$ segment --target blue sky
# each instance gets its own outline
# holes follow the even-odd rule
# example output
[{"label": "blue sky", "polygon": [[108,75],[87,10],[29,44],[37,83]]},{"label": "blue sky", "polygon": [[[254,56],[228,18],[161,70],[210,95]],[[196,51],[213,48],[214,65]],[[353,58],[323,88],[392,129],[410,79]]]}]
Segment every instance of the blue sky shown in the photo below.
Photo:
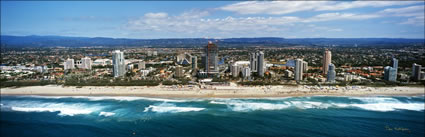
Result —
[{"label": "blue sky", "polygon": [[350,1],[346,2],[338,1],[223,1],[206,1],[202,2],[190,1],[177,1],[171,2],[161,1],[157,2],[151,1],[127,1],[123,2],[105,1],[80,1],[76,2],[68,1],[1,1],[1,35],[49,35],[95,37],[132,38],[197,38],[264,37],[307,38],[317,37],[336,38],[424,38],[424,1]]}]

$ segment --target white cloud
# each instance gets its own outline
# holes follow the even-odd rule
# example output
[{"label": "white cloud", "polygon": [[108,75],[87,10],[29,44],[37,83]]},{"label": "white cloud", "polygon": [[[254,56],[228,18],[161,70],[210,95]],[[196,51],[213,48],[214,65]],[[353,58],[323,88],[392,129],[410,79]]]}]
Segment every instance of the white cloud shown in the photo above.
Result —
[{"label": "white cloud", "polygon": [[[225,18],[208,18],[209,13],[201,11],[196,12],[192,11],[188,11],[176,16],[169,16],[165,13],[148,13],[141,18],[129,20],[125,28],[130,30],[145,31],[158,31],[171,32],[194,33],[208,32],[210,30],[218,31],[222,33],[226,33],[230,32],[235,33],[242,33],[259,31],[262,32],[280,32],[286,28],[301,23],[307,23],[337,20],[361,20],[380,17],[374,14],[369,15],[348,13],[326,13],[307,18],[301,18],[293,16],[269,17],[235,17],[229,16]],[[340,31],[337,28],[335,31]]]},{"label": "white cloud", "polygon": [[407,24],[420,26],[424,26],[425,22],[423,21],[425,20],[424,16],[417,16],[419,17],[408,18],[407,21],[402,22],[399,24]]},{"label": "white cloud", "polygon": [[424,3],[420,1],[359,1],[347,2],[325,1],[250,1],[246,2],[241,2],[224,6],[217,9],[235,12],[241,14],[269,14],[278,15],[291,13],[303,11],[332,11],[345,10],[354,8],[373,7],[381,7],[401,5],[409,5],[417,3]]},{"label": "white cloud", "polygon": [[378,14],[382,16],[389,16],[404,17],[408,17],[406,21],[399,23],[400,24],[406,24],[422,26],[424,25],[424,16],[425,5],[420,5],[418,6],[414,6],[399,8],[393,8],[385,9],[377,13]]},{"label": "white cloud", "polygon": [[378,15],[372,14],[366,15],[368,14],[362,14],[344,13],[340,13],[336,12],[338,13],[328,13],[320,14],[310,18],[303,20],[303,22],[318,22],[323,21],[340,20],[361,20],[375,18],[379,17]]},{"label": "white cloud", "polygon": [[[410,24],[417,25],[424,24],[423,5],[421,6],[414,6],[398,8],[389,8],[377,12],[367,13],[358,13],[336,12],[324,13],[304,18],[293,16],[268,16],[240,17],[230,16],[222,18],[211,18],[209,11],[201,10],[192,10],[184,12],[178,15],[170,15],[164,12],[154,13],[147,13],[142,17],[129,20],[123,28],[132,32],[141,32],[145,34],[173,34],[177,34],[182,37],[196,37],[208,35],[213,37],[246,36],[276,36],[287,35],[298,31],[307,32],[340,32],[344,30],[335,26],[316,26],[311,23],[319,22],[343,20],[352,20],[357,21],[377,18],[402,17],[406,18],[406,21],[396,23],[400,24]],[[294,12],[296,10],[304,10],[314,7],[313,3],[319,4],[324,3],[340,3],[332,9],[328,7],[314,8],[314,10],[330,10],[345,9],[368,6],[361,2],[344,2],[349,4],[343,4],[340,2],[317,1],[315,2],[306,2],[311,5],[304,5],[304,8],[282,10],[273,12],[271,11],[266,13],[273,13],[278,14]],[[368,5],[375,7],[400,4],[400,2],[368,2],[376,5]],[[265,8],[261,6],[256,8],[254,7],[248,11],[244,11],[244,13],[256,13],[259,11],[273,9],[274,6]],[[242,4],[258,3],[258,2],[242,2],[237,4]],[[305,1],[295,1],[300,4],[306,3]],[[271,3],[269,2],[259,2],[261,3]]]},{"label": "white cloud", "polygon": [[330,10],[328,11],[337,10],[343,10],[355,8],[372,7],[378,7],[395,6],[408,5],[418,3],[422,3],[419,1],[355,1],[351,2],[346,2],[330,3],[326,4],[328,5],[323,5],[319,7],[317,7],[316,11],[323,11]]},{"label": "white cloud", "polygon": [[318,5],[322,5],[329,2],[323,1],[312,1],[308,2],[304,1],[275,1],[267,2],[253,1],[250,1],[246,2],[241,2],[218,8],[222,10],[236,12],[242,14],[258,14],[262,13],[267,14],[286,14],[301,11],[311,10],[315,8]]},{"label": "white cloud", "polygon": [[414,6],[399,8],[393,8],[385,9],[379,12],[379,13],[384,14],[389,14],[393,16],[403,16],[407,17],[412,16],[424,16],[424,5],[420,5],[418,6]]},{"label": "white cloud", "polygon": [[147,18],[164,18],[168,17],[168,14],[163,12],[158,12],[160,13],[146,13],[144,16]]},{"label": "white cloud", "polygon": [[[126,29],[134,31],[140,31],[161,32],[168,33],[170,32],[186,34],[199,34],[206,33],[213,31],[219,34],[245,34],[249,33],[264,34],[280,34],[287,30],[293,29],[292,27],[300,24],[336,20],[361,20],[381,17],[376,14],[372,14],[368,15],[364,14],[342,13],[326,13],[307,18],[301,18],[292,16],[270,17],[233,17],[229,16],[225,18],[207,18],[208,12],[191,12],[185,12],[176,16],[168,16],[168,14],[150,13],[145,14],[145,16],[137,19],[129,20],[125,27]],[[339,32],[344,30],[337,28],[317,27],[309,28],[314,30]],[[410,22],[406,22],[408,25]]]},{"label": "white cloud", "polygon": [[318,26],[313,24],[310,24],[306,25],[307,30],[306,28],[304,31],[307,31],[313,32],[324,31],[335,32],[339,32],[343,31],[343,29],[337,28],[331,28],[323,26]]},{"label": "white cloud", "polygon": [[294,25],[293,23],[299,22],[301,18],[288,16],[278,17],[240,17],[236,18],[231,16],[224,18],[200,18],[209,14],[201,12],[184,12],[183,14],[175,16],[162,16],[167,14],[161,14],[161,18],[157,17],[158,13],[148,13],[144,16],[137,19],[129,20],[125,28],[132,30],[141,31],[158,31],[171,32],[194,33],[204,33],[210,30],[218,31],[222,33],[232,32],[233,33],[241,33],[250,32],[258,30],[259,31],[268,32],[281,31],[282,26],[287,26]]}]

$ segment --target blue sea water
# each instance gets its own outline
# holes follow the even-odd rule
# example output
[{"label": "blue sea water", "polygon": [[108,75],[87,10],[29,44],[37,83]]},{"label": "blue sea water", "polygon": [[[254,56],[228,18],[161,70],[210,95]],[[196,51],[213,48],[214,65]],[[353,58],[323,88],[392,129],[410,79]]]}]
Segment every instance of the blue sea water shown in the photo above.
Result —
[{"label": "blue sea water", "polygon": [[266,136],[270,137],[295,136],[299,137],[308,136],[312,137],[325,136],[353,136],[357,137],[366,136],[424,136],[424,96],[405,97],[399,96],[347,97],[314,96],[310,97],[267,98],[257,99],[228,99],[224,98],[198,99],[149,98],[145,97],[77,96],[72,97],[60,96],[1,96],[0,131],[1,137],[24,136],[44,137],[51,136],[87,136],[94,137],[141,136],[164,137],[261,137]]}]

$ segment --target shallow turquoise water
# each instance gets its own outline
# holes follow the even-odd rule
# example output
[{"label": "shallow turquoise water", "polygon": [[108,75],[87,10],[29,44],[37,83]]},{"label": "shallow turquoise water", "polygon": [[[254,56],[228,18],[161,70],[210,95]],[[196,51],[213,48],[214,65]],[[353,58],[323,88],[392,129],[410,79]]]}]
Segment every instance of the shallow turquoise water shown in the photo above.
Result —
[{"label": "shallow turquoise water", "polygon": [[207,99],[170,99],[135,97],[92,97],[82,96],[76,97],[54,96],[2,96],[0,117],[1,127],[1,136],[125,136],[153,136],[176,137],[190,137],[209,136],[213,137],[242,136],[333,136],[424,136],[424,96],[406,97],[385,96],[369,97],[335,97],[323,96],[253,99],[225,99],[221,98]]}]

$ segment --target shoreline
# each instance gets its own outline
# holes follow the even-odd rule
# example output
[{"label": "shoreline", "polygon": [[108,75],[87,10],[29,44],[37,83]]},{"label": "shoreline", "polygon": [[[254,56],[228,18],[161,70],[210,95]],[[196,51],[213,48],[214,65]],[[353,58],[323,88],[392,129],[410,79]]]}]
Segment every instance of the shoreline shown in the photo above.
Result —
[{"label": "shoreline", "polygon": [[282,97],[318,96],[412,96],[425,95],[425,87],[366,87],[362,86],[344,87],[337,88],[333,87],[326,87],[318,89],[317,88],[302,86],[266,86],[250,87],[228,86],[215,86],[214,89],[200,89],[195,87],[185,88],[177,88],[170,86],[160,86],[150,87],[144,86],[122,87],[109,87],[105,86],[99,87],[90,86],[84,87],[68,86],[66,87],[62,86],[49,85],[45,86],[37,86],[14,88],[2,88],[0,92],[0,96],[24,96],[28,95],[47,96],[114,96],[147,97],[172,98],[259,98]]},{"label": "shoreline", "polygon": [[321,96],[348,97],[365,97],[386,96],[425,96],[425,94],[417,93],[419,94],[293,94],[289,95],[269,96],[241,96],[235,95],[237,96],[229,95],[204,96],[172,95],[145,95],[141,94],[133,95],[122,94],[118,95],[114,94],[95,94],[97,95],[89,94],[81,94],[77,95],[73,94],[6,94],[0,95],[1,96],[53,96],[51,97],[60,96],[70,96],[68,97],[77,96],[98,97],[140,97],[161,98],[234,98],[247,99],[251,99],[274,98],[295,97],[306,97]]}]

